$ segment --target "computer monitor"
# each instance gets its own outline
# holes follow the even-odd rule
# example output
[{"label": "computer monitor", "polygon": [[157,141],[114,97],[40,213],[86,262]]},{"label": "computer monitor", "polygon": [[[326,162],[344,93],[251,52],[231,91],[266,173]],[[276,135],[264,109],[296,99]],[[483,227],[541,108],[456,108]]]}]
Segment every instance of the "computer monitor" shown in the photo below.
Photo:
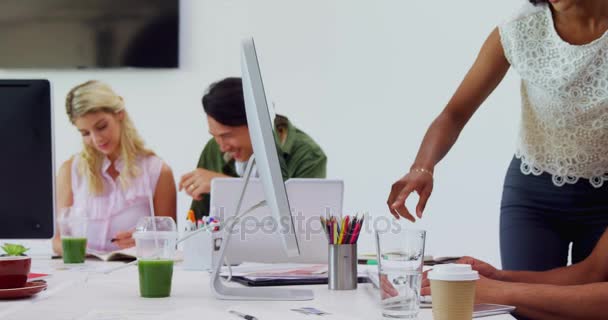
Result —
[{"label": "computer monitor", "polygon": [[0,239],[45,239],[52,238],[54,233],[54,172],[52,112],[50,86],[48,80],[0,80],[0,146],[2,150],[0,158],[0,166],[3,170],[0,180]]},{"label": "computer monitor", "polygon": [[283,244],[284,249],[288,257],[294,257],[300,254],[297,238],[295,232],[288,199],[282,175],[281,168],[277,151],[278,145],[273,132],[273,122],[270,116],[256,51],[253,39],[249,38],[242,42],[242,57],[241,61],[243,92],[248,126],[255,162],[263,187],[267,204],[276,222]]},{"label": "computer monitor", "polygon": [[241,63],[243,90],[248,127],[253,148],[253,154],[248,163],[243,178],[243,186],[239,195],[234,216],[238,217],[233,223],[228,222],[225,228],[217,265],[215,265],[210,285],[212,291],[217,298],[233,300],[311,300],[314,296],[311,290],[303,289],[249,288],[227,286],[220,279],[221,266],[229,246],[229,242],[232,229],[240,216],[245,214],[248,210],[241,213],[240,209],[253,167],[255,165],[264,189],[265,199],[250,210],[264,203],[269,207],[278,228],[277,232],[280,234],[285,252],[289,257],[299,255],[299,249],[286,191],[282,177],[278,154],[262,80],[255,47],[253,39],[249,38],[242,41],[241,52]]}]

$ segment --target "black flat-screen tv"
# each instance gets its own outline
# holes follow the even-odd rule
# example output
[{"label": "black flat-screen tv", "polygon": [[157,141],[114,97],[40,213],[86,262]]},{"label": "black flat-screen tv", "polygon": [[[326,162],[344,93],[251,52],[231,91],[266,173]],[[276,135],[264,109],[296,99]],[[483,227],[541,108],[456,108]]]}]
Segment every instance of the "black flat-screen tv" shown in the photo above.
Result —
[{"label": "black flat-screen tv", "polygon": [[179,0],[1,0],[0,5],[0,68],[114,68],[127,67],[150,68],[177,68],[179,52]]}]

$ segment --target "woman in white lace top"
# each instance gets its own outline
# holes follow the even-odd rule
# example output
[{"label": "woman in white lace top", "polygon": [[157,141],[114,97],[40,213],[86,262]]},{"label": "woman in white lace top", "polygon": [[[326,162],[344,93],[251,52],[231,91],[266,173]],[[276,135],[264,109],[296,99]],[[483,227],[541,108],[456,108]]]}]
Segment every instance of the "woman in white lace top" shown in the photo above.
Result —
[{"label": "woman in white lace top", "polygon": [[505,178],[501,207],[500,241],[503,268],[513,270],[546,270],[567,264],[569,246],[572,242],[572,262],[576,263],[587,257],[608,225],[608,0],[531,0],[517,15],[493,30],[481,49],[476,61],[445,108],[429,127],[416,158],[408,173],[393,184],[387,203],[396,219],[400,216],[415,221],[403,203],[411,192],[415,191],[421,196],[415,211],[419,218],[433,189],[433,169],[454,144],[461,130],[481,104],[502,80],[510,66],[521,76],[521,101],[522,111],[517,150]]}]

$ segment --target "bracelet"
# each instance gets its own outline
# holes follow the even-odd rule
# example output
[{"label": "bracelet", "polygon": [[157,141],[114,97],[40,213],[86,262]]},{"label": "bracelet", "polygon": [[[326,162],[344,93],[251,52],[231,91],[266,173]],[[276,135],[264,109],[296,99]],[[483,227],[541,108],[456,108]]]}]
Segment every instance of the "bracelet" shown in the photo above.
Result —
[{"label": "bracelet", "polygon": [[435,178],[433,176],[433,172],[427,169],[423,168],[414,168],[410,170],[410,172],[423,173],[430,175],[431,178]]}]

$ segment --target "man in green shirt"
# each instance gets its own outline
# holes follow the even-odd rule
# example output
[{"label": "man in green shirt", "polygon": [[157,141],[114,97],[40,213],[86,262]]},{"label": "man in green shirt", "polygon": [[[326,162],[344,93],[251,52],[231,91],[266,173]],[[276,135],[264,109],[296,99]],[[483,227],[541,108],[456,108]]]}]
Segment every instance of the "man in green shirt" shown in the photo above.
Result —
[{"label": "man in green shirt", "polygon": [[[179,190],[185,190],[193,199],[191,207],[195,214],[196,219],[209,215],[209,198],[211,179],[218,177],[238,177],[243,175],[245,166],[253,152],[247,124],[241,78],[227,78],[211,85],[202,100],[203,107],[207,116],[209,131],[213,138],[207,143],[202,152],[195,170],[180,177]],[[325,178],[327,159],[323,151],[312,138],[297,128],[285,116],[277,115],[274,122],[275,128],[275,138],[278,144],[279,159],[284,180],[291,178]]]}]

